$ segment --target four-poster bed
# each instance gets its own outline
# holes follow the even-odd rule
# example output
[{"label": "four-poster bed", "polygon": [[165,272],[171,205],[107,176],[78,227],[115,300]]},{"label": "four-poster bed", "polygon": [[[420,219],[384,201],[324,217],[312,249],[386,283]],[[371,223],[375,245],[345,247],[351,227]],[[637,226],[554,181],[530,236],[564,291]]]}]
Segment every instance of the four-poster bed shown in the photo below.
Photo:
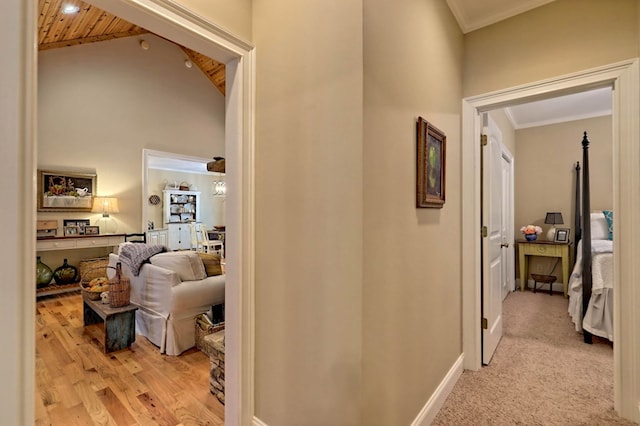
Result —
[{"label": "four-poster bed", "polygon": [[[612,215],[611,211],[592,212],[590,205],[589,152],[589,140],[585,131],[582,142],[583,152],[583,164],[582,175],[580,175],[580,164],[576,163],[575,224],[576,243],[575,248],[575,265],[569,281],[569,311],[577,331],[583,331],[585,343],[592,343],[592,335],[596,335],[613,341],[613,268]],[[582,191],[580,191],[580,184],[582,180]]]}]

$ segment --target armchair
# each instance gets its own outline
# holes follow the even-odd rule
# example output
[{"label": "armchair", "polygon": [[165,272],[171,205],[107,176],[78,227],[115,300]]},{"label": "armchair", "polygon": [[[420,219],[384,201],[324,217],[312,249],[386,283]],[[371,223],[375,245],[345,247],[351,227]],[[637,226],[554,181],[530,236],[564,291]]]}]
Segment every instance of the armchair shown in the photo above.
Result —
[{"label": "armchair", "polygon": [[[122,263],[122,274],[131,280],[130,301],[140,307],[136,312],[136,333],[144,336],[159,348],[161,353],[169,355],[178,355],[195,345],[195,315],[208,312],[212,305],[223,304],[225,299],[225,274],[208,276],[200,256],[196,252],[186,251],[158,253],[149,259],[150,263],[142,264],[138,275],[134,276],[130,268]],[[109,254],[109,265],[114,267],[119,260],[119,255]]]}]

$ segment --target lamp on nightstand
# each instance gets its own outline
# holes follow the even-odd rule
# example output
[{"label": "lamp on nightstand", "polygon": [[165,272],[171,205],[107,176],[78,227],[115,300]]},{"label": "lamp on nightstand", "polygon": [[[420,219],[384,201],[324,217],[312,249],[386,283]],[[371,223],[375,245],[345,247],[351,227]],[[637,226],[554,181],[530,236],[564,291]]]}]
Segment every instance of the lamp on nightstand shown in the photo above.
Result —
[{"label": "lamp on nightstand", "polygon": [[547,232],[546,236],[548,241],[554,241],[555,237],[556,230],[555,225],[558,224],[564,224],[561,212],[547,212],[546,217],[544,223],[553,225]]}]

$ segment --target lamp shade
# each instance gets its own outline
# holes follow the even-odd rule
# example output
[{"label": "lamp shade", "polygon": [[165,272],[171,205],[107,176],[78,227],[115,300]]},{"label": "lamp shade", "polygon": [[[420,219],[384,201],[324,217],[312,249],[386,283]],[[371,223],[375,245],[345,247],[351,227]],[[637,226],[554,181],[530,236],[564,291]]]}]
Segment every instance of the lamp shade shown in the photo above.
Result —
[{"label": "lamp shade", "polygon": [[118,203],[118,199],[114,197],[95,197],[93,202],[93,206],[91,211],[95,213],[102,213],[104,217],[108,217],[110,213],[119,213]]},{"label": "lamp shade", "polygon": [[560,224],[564,224],[562,216],[563,215],[559,212],[548,212],[547,211],[546,216],[544,223],[547,224],[553,224],[551,225]]}]

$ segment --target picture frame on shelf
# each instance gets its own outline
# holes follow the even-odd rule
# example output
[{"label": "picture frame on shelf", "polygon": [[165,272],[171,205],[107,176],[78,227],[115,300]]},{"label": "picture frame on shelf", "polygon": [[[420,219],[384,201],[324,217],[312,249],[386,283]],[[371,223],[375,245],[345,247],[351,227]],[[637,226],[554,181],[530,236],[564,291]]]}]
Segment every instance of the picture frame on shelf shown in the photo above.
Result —
[{"label": "picture frame on shelf", "polygon": [[85,228],[90,225],[90,220],[88,219],[63,219],[63,226],[78,226],[79,230],[79,235],[84,235],[85,231]]},{"label": "picture frame on shelf", "polygon": [[84,234],[87,235],[99,235],[100,233],[100,227],[98,226],[86,226],[84,229]]},{"label": "picture frame on shelf", "polygon": [[445,201],[446,173],[446,135],[437,128],[421,117],[418,117],[417,128],[417,174],[416,207],[421,208],[443,208]]},{"label": "picture frame on shelf", "polygon": [[38,170],[37,193],[37,210],[41,212],[52,211],[65,211],[90,212],[92,207],[93,198],[96,194],[97,182],[97,174],[44,170]]},{"label": "picture frame on shelf", "polygon": [[569,241],[570,229],[568,228],[557,228],[555,233],[554,242],[564,243],[568,243]]},{"label": "picture frame on shelf", "polygon": [[64,236],[76,236],[80,235],[79,232],[79,227],[77,226],[64,226]]}]

